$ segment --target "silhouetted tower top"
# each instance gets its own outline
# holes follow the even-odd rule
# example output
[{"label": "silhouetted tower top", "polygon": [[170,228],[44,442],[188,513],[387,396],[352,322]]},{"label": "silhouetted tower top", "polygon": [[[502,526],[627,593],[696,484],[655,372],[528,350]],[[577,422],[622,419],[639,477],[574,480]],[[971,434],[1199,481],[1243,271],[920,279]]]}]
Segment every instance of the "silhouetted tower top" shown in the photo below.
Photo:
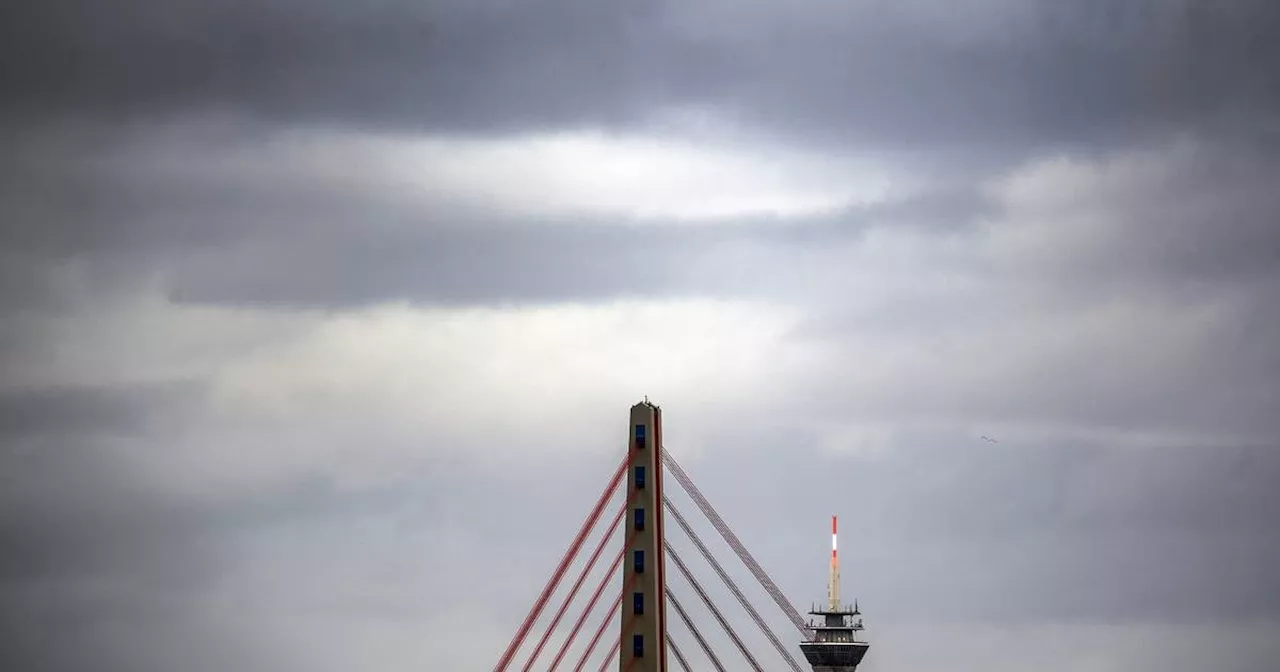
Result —
[{"label": "silhouetted tower top", "polygon": [[822,622],[817,624],[810,622],[810,627],[814,633],[813,639],[800,643],[800,649],[815,672],[853,672],[861,661],[869,648],[869,643],[859,639],[857,633],[864,629],[856,599],[852,607],[840,604],[840,583],[837,538],[837,517],[832,515],[832,548],[830,562],[827,605],[825,609],[810,608],[809,614],[822,617]]}]

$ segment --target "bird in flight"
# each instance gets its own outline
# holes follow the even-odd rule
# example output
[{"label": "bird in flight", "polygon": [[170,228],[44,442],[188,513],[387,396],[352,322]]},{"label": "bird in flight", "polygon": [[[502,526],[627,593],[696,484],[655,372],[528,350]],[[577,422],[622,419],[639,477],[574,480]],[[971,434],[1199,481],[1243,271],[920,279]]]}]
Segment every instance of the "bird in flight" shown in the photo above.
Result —
[{"label": "bird in flight", "polygon": [[980,437],[986,441],[993,443],[998,443],[998,441],[992,438],[991,438],[984,435]]}]

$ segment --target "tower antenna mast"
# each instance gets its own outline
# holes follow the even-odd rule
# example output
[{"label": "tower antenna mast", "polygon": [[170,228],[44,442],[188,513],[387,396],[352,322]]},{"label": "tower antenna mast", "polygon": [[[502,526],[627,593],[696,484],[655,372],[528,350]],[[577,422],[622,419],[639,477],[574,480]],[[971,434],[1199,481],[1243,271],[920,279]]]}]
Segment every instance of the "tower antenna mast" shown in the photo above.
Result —
[{"label": "tower antenna mast", "polygon": [[838,611],[840,607],[840,582],[837,537],[837,516],[833,514],[831,518],[831,554],[829,574],[828,599],[828,606],[830,611]]},{"label": "tower antenna mast", "polygon": [[841,604],[840,593],[840,580],[837,535],[838,531],[837,515],[831,515],[831,549],[828,588],[828,603],[824,609],[813,608],[809,613],[822,619],[819,623],[810,623],[813,637],[800,643],[800,648],[814,672],[855,672],[869,648],[869,643],[857,636],[864,629],[856,599],[852,608]]}]

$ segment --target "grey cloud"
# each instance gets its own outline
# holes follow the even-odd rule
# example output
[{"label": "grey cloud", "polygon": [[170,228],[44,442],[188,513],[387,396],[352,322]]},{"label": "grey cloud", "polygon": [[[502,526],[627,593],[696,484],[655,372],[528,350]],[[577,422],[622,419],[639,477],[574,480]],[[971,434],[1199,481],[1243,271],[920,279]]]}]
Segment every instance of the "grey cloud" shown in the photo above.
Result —
[{"label": "grey cloud", "polygon": [[[166,656],[171,664],[180,660],[178,648],[195,657],[209,652],[199,640],[216,641],[222,635],[197,617],[200,592],[209,589],[220,571],[222,550],[208,532],[204,512],[157,497],[112,455],[112,434],[136,435],[143,418],[165,405],[147,390],[136,396],[117,388],[107,391],[71,391],[23,396],[6,392],[0,465],[5,480],[0,490],[0,541],[6,550],[0,564],[0,664],[16,669],[49,670],[96,666],[105,669],[159,669],[146,659]],[[128,634],[129,630],[151,633],[144,637]]]},{"label": "grey cloud", "polygon": [[129,572],[140,571],[149,562],[158,579],[167,565],[166,555],[178,566],[199,567],[199,553],[185,554],[183,543],[199,536],[198,512],[175,506],[149,492],[118,459],[114,441],[154,441],[154,418],[168,416],[197,398],[193,384],[170,383],[152,386],[113,386],[96,389],[7,390],[0,397],[0,437],[4,437],[0,457],[4,483],[0,521],[8,551],[0,565],[0,576],[9,581],[75,572],[92,572],[105,568]]},{"label": "grey cloud", "polygon": [[[476,3],[215,3],[196,0],[120,8],[59,0],[0,9],[1,156],[0,161],[0,369],[9,371],[85,309],[158,286],[172,300],[285,310],[303,306],[336,311],[391,300],[450,305],[600,302],[621,296],[745,296],[785,302],[805,316],[786,344],[824,353],[820,378],[787,369],[766,384],[781,400],[768,408],[670,408],[669,448],[706,447],[682,461],[788,595],[800,605],[824,595],[827,514],[841,514],[846,594],[860,598],[884,660],[955,669],[954,650],[931,650],[921,622],[962,620],[965,642],[983,642],[986,671],[1031,650],[1021,667],[1044,667],[1079,640],[1022,649],[1005,640],[1022,627],[1093,629],[1098,659],[1168,670],[1163,644],[1213,640],[1222,669],[1260,670],[1269,653],[1248,621],[1280,622],[1277,396],[1280,279],[1275,228],[1276,11],[1271,3],[1126,3],[1150,15],[1114,16],[1089,3],[1025,6],[1014,14],[910,17],[911,5],[827,3],[823,13],[726,4]],[[442,455],[493,451],[487,427],[466,436],[379,426],[325,437],[323,411],[301,407],[276,425],[211,410],[207,376],[176,382],[26,389],[8,386],[0,396],[0,667],[26,670],[315,669],[490,665],[567,544],[614,457],[591,443],[617,408],[579,409],[554,436],[529,439],[542,465],[465,467]],[[900,201],[822,218],[732,221],[701,227],[492,216],[455,207],[408,207],[349,185],[309,181],[297,166],[231,173],[204,168],[287,127],[318,125],[490,135],[589,126],[651,130],[675,106],[711,107],[775,139],[862,151],[930,174],[925,191]],[[1080,202],[1042,213],[1034,252],[992,252],[990,237],[1036,227],[980,189],[983,180],[1037,155],[1110,159],[1117,148],[1157,145],[1182,131],[1208,148],[1155,185],[1109,197],[1100,238],[1080,248],[1066,244]],[[385,481],[353,487],[339,473],[384,459],[408,466]],[[185,450],[265,486],[233,495],[225,473],[188,473]],[[1171,634],[1141,640],[1157,653],[1138,655],[1115,623],[1135,621]],[[1011,431],[996,447],[959,435],[976,428]],[[187,483],[210,484],[202,499],[162,480],[179,471]],[[697,523],[743,584],[751,581],[703,523]],[[222,115],[225,124],[196,132],[185,121]],[[325,463],[336,443],[361,464]]]},{"label": "grey cloud", "polygon": [[[542,580],[563,549],[534,526],[513,526],[500,491],[480,505],[467,501],[485,493],[478,473],[462,469],[415,474],[411,482],[352,493],[302,473],[268,492],[201,501],[174,496],[120,459],[109,436],[122,434],[168,468],[178,469],[184,425],[143,432],[150,418],[194,401],[188,394],[169,404],[153,398],[171,389],[155,388],[6,393],[0,465],[7,481],[0,493],[0,539],[7,550],[0,564],[0,664],[35,671],[93,667],[110,670],[226,669],[260,670],[331,665],[345,657],[378,655],[378,630],[414,626],[416,647],[442,645],[422,638],[451,610],[493,603],[499,598],[484,591],[521,590]],[[567,497],[560,501],[541,500],[523,508],[524,514],[565,520],[582,516],[581,502]],[[586,494],[600,487],[595,469],[570,469],[559,476],[565,492]],[[527,473],[488,476],[488,483],[515,494],[527,485]],[[326,638],[332,645],[295,646],[291,638],[308,639],[328,627],[331,622],[348,636]],[[490,654],[487,646],[462,651],[465,666],[478,664]],[[499,537],[509,544],[505,553],[493,553],[492,542]],[[73,432],[57,425],[60,417],[71,421]],[[397,653],[414,657],[422,654],[407,648]],[[319,648],[329,659],[309,658]]]},{"label": "grey cloud", "polygon": [[[812,419],[840,417],[899,428],[923,421],[962,424],[967,420],[1131,435],[1135,441],[1195,441],[1207,435],[1254,443],[1276,435],[1276,417],[1277,269],[1269,252],[1278,240],[1269,226],[1271,164],[1266,156],[1205,154],[1159,183],[1105,205],[1125,221],[1108,227],[1103,242],[1081,249],[1058,243],[1059,234],[1070,240],[1070,221],[1042,228],[1038,255],[993,261],[984,254],[984,238],[1023,226],[971,186],[947,186],[912,199],[808,221],[745,221],[702,227],[626,226],[592,221],[502,222],[461,211],[419,214],[355,191],[327,194],[307,183],[273,195],[263,186],[177,181],[149,204],[129,181],[89,208],[69,207],[45,229],[31,222],[9,249],[45,259],[71,259],[87,276],[89,293],[159,275],[170,299],[274,307],[343,307],[394,300],[443,305],[591,302],[626,296],[763,296],[807,305],[805,319],[791,338],[831,348],[826,378],[811,382],[812,396],[791,400],[791,411]],[[909,231],[926,251],[910,258],[911,267],[878,265],[875,236],[894,236]],[[890,379],[868,387],[860,360],[868,353],[913,352]],[[118,216],[92,236],[77,236],[72,225],[104,207]],[[11,353],[42,336],[14,320],[4,327]],[[55,269],[44,291],[60,292]]]},{"label": "grey cloud", "polygon": [[91,434],[105,432],[118,435],[145,429],[148,417],[152,417],[197,394],[195,384],[183,382],[170,382],[128,389],[112,386],[99,389],[70,387],[36,390],[7,390],[0,393],[0,430],[8,437],[42,437]]},{"label": "grey cloud", "polygon": [[[624,22],[581,3],[554,3],[539,8],[495,7],[474,11],[457,6],[390,3],[358,8],[342,4],[295,3],[264,8],[246,4],[192,2],[161,7],[136,7],[126,14],[102,14],[86,3],[66,2],[29,9],[5,24],[24,28],[10,40],[12,54],[24,64],[8,68],[4,83],[18,95],[11,103],[20,112],[44,108],[71,110],[85,102],[104,112],[127,116],[146,111],[179,111],[191,106],[243,108],[270,118],[339,119],[457,126],[471,119],[514,122],[512,103],[526,102],[524,113],[553,118],[572,109],[566,94],[580,102],[597,86],[613,91],[624,51],[603,48]],[[567,29],[579,37],[559,46],[555,41]],[[613,59],[589,61],[578,56],[611,54]],[[501,97],[486,98],[490,90],[501,92]]]},{"label": "grey cloud", "polygon": [[[973,417],[987,422],[1062,424],[1121,432],[1210,432],[1244,441],[1270,443],[1280,430],[1275,381],[1280,372],[1274,344],[1280,333],[1280,270],[1272,188],[1265,185],[1276,172],[1272,163],[1241,157],[1226,159],[1211,152],[1149,186],[1126,188],[1096,212],[1081,196],[1066,195],[1068,202],[1039,212],[996,211],[978,215],[981,226],[953,229],[950,237],[924,237],[920,268],[864,275],[852,272],[812,292],[821,292],[825,308],[812,311],[792,335],[798,340],[828,343],[833,357],[848,362],[847,375],[823,378],[798,414],[817,408],[871,422],[892,417],[904,425],[930,419],[960,424]],[[881,363],[855,364],[863,352],[884,353],[898,363],[894,373],[880,378]],[[1081,245],[1080,227],[1092,227],[1101,235]],[[874,256],[862,253],[853,263],[875,263]]]},{"label": "grey cloud", "polygon": [[723,106],[790,138],[816,137],[941,154],[948,147],[1024,154],[1026,148],[1116,142],[1162,125],[1201,127],[1218,109],[1274,116],[1273,44],[1276,16],[1269,3],[1160,3],[1144,3],[1130,16],[1114,16],[1103,4],[1083,3],[1069,12],[1046,5],[987,13],[994,26],[972,31],[926,25],[880,3],[752,19],[753,8],[669,4],[608,7],[574,0],[533,5],[293,4],[261,8],[242,3],[192,2],[109,12],[67,0],[11,11],[3,80],[11,116],[107,114],[121,118],[232,109],[284,123],[315,121],[481,133],[583,125],[608,126],[644,124],[659,108],[684,105]]},{"label": "grey cloud", "polygon": [[[31,139],[7,161],[18,179],[2,188],[8,270],[23,282],[11,285],[11,302],[56,301],[61,268],[73,266],[94,285],[128,284],[130,278],[159,275],[175,300],[266,305],[353,305],[400,299],[433,304],[579,301],[616,297],[768,291],[793,271],[775,259],[853,240],[875,226],[948,230],[992,209],[990,202],[971,185],[956,182],[891,201],[829,215],[798,218],[759,217],[696,225],[671,221],[605,222],[601,216],[501,216],[438,202],[402,203],[362,188],[306,177],[304,165],[268,166],[260,177],[222,169],[171,171],[192,152],[204,152],[215,166],[254,156],[244,137],[228,142],[219,130],[192,129],[198,139],[169,142],[135,138],[135,145],[108,145],[88,155],[58,145],[75,131],[50,131],[41,137],[56,149],[46,153]],[[93,139],[101,130],[90,128],[79,132]]]},{"label": "grey cloud", "polygon": [[[334,548],[350,541],[365,520],[382,515],[399,520],[399,543],[447,538],[452,514],[441,507],[460,494],[457,483],[440,474],[420,476],[414,484],[423,492],[390,488],[374,493],[343,493],[304,474],[265,494],[205,500],[177,497],[120,455],[121,441],[144,452],[150,460],[177,470],[185,424],[176,419],[206,400],[198,384],[169,384],[4,392],[0,402],[0,541],[5,549],[0,565],[0,666],[37,672],[71,669],[158,670],[277,669],[300,664],[299,654],[278,643],[289,627],[276,613],[324,601],[302,584],[271,575],[261,587],[257,572],[274,567],[253,554],[269,538],[289,562],[306,562],[318,571]],[[414,596],[463,602],[468,598],[442,575],[443,582],[420,587]],[[310,556],[302,531],[321,523],[334,531],[322,553]],[[429,565],[455,545],[429,541],[412,556]]]},{"label": "grey cloud", "polygon": [[[924,422],[966,427],[981,423],[1024,433],[1106,433],[1137,444],[1194,443],[1207,440],[1270,444],[1276,435],[1277,401],[1275,394],[1274,312],[1273,301],[1222,313],[1234,326],[1206,330],[1195,323],[1213,318],[1214,310],[1191,306],[1185,315],[1175,308],[1154,311],[1134,308],[1134,317],[1124,318],[1122,308],[1101,317],[1097,308],[1029,313],[1020,311],[991,318],[982,312],[955,322],[908,316],[899,328],[877,328],[881,311],[860,315],[823,339],[831,344],[833,367],[844,375],[812,383],[812,396],[791,408],[797,414],[842,416],[851,421],[900,429]],[[899,363],[891,375],[877,361],[859,367],[860,353],[885,351]],[[928,336],[910,333],[933,329]]]},{"label": "grey cloud", "polygon": [[[410,206],[367,192],[289,177],[224,181],[215,175],[161,176],[158,184],[102,171],[120,162],[90,169],[71,161],[42,167],[46,180],[78,195],[68,200],[41,199],[38,192],[13,190],[4,208],[12,215],[6,237],[14,269],[32,265],[29,254],[50,264],[76,263],[102,279],[159,272],[176,298],[224,303],[346,305],[398,299],[436,303],[574,301],[614,296],[794,291],[816,254],[838,264],[838,252],[871,231],[933,231],[955,241],[962,276],[988,275],[1014,291],[1050,287],[1056,294],[1088,297],[1179,282],[1196,294],[1210,288],[1274,283],[1277,240],[1268,214],[1275,206],[1270,180],[1277,171],[1272,159],[1256,156],[1229,160],[1212,156],[1177,173],[1173,179],[1103,206],[1105,215],[1126,220],[1093,248],[1053,250],[1059,231],[1041,226],[1044,253],[1001,261],[1004,267],[983,268],[981,222],[1024,216],[1006,213],[974,184],[952,179],[905,198],[827,216],[784,220],[760,218],[697,226],[658,222],[622,224],[568,216],[521,221],[429,202]],[[28,287],[12,298],[32,297],[41,272],[31,268],[14,287]],[[1063,203],[1063,218],[1091,208],[1090,203]],[[1060,232],[1069,235],[1073,225],[1064,219]]]},{"label": "grey cloud", "polygon": [[[1226,143],[1206,143],[1189,152],[1189,157],[1172,158],[1164,176],[1128,187],[1122,170],[1113,176],[1122,185],[1108,199],[1114,212],[1102,214],[1116,219],[1115,225],[1107,227],[1105,244],[1089,248],[1087,257],[1066,245],[1063,253],[1037,257],[1035,272],[1051,283],[1104,285],[1151,279],[1162,282],[1178,279],[1191,283],[1250,281],[1274,281],[1280,257],[1280,239],[1273,215],[1280,203],[1271,185],[1280,169],[1279,154],[1266,147],[1243,148]],[[1040,217],[1053,218],[1054,213],[1035,213]],[[1066,228],[1071,224],[1063,220],[1059,226]]]},{"label": "grey cloud", "polygon": [[[196,139],[154,142],[135,137],[135,147],[112,140],[87,156],[62,142],[74,133],[47,132],[8,158],[8,170],[21,177],[3,187],[5,226],[8,301],[56,300],[56,279],[39,279],[71,264],[104,284],[156,273],[177,299],[208,302],[303,305],[347,305],[398,299],[431,303],[524,303],[676,294],[812,292],[804,277],[816,258],[833,265],[868,231],[933,231],[955,243],[944,262],[956,278],[983,278],[1013,295],[1031,291],[1040,302],[1165,290],[1176,285],[1186,297],[1247,288],[1265,294],[1276,280],[1279,238],[1269,216],[1277,205],[1271,184],[1279,170],[1272,152],[1210,143],[1165,178],[1101,203],[1101,215],[1116,220],[1091,248],[1054,244],[1059,235],[1069,240],[1080,212],[1093,216],[1093,201],[1063,201],[1054,212],[1006,212],[979,188],[984,174],[939,176],[919,192],[898,200],[821,217],[743,220],[694,227],[660,222],[626,225],[583,218],[505,218],[430,201],[409,205],[363,189],[307,177],[301,166],[274,166],[257,175],[219,169],[171,171],[192,153],[204,151],[214,163],[251,155],[252,127],[243,136],[224,137],[230,129],[193,131]],[[1035,254],[992,261],[982,257],[982,224],[997,221],[997,234],[1035,223],[1041,239]]]}]

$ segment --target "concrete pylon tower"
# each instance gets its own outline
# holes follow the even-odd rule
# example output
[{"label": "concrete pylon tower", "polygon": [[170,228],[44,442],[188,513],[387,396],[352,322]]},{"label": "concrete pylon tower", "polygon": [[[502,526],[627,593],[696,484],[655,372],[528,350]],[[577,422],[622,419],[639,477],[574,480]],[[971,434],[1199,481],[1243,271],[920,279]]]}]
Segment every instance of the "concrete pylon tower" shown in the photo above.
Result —
[{"label": "concrete pylon tower", "polygon": [[662,443],[661,409],[646,399],[631,408],[628,430],[631,457],[627,475],[626,554],[622,569],[623,596],[621,614],[620,670],[628,672],[666,672],[666,626],[665,560],[662,501],[663,478],[661,453]]}]

